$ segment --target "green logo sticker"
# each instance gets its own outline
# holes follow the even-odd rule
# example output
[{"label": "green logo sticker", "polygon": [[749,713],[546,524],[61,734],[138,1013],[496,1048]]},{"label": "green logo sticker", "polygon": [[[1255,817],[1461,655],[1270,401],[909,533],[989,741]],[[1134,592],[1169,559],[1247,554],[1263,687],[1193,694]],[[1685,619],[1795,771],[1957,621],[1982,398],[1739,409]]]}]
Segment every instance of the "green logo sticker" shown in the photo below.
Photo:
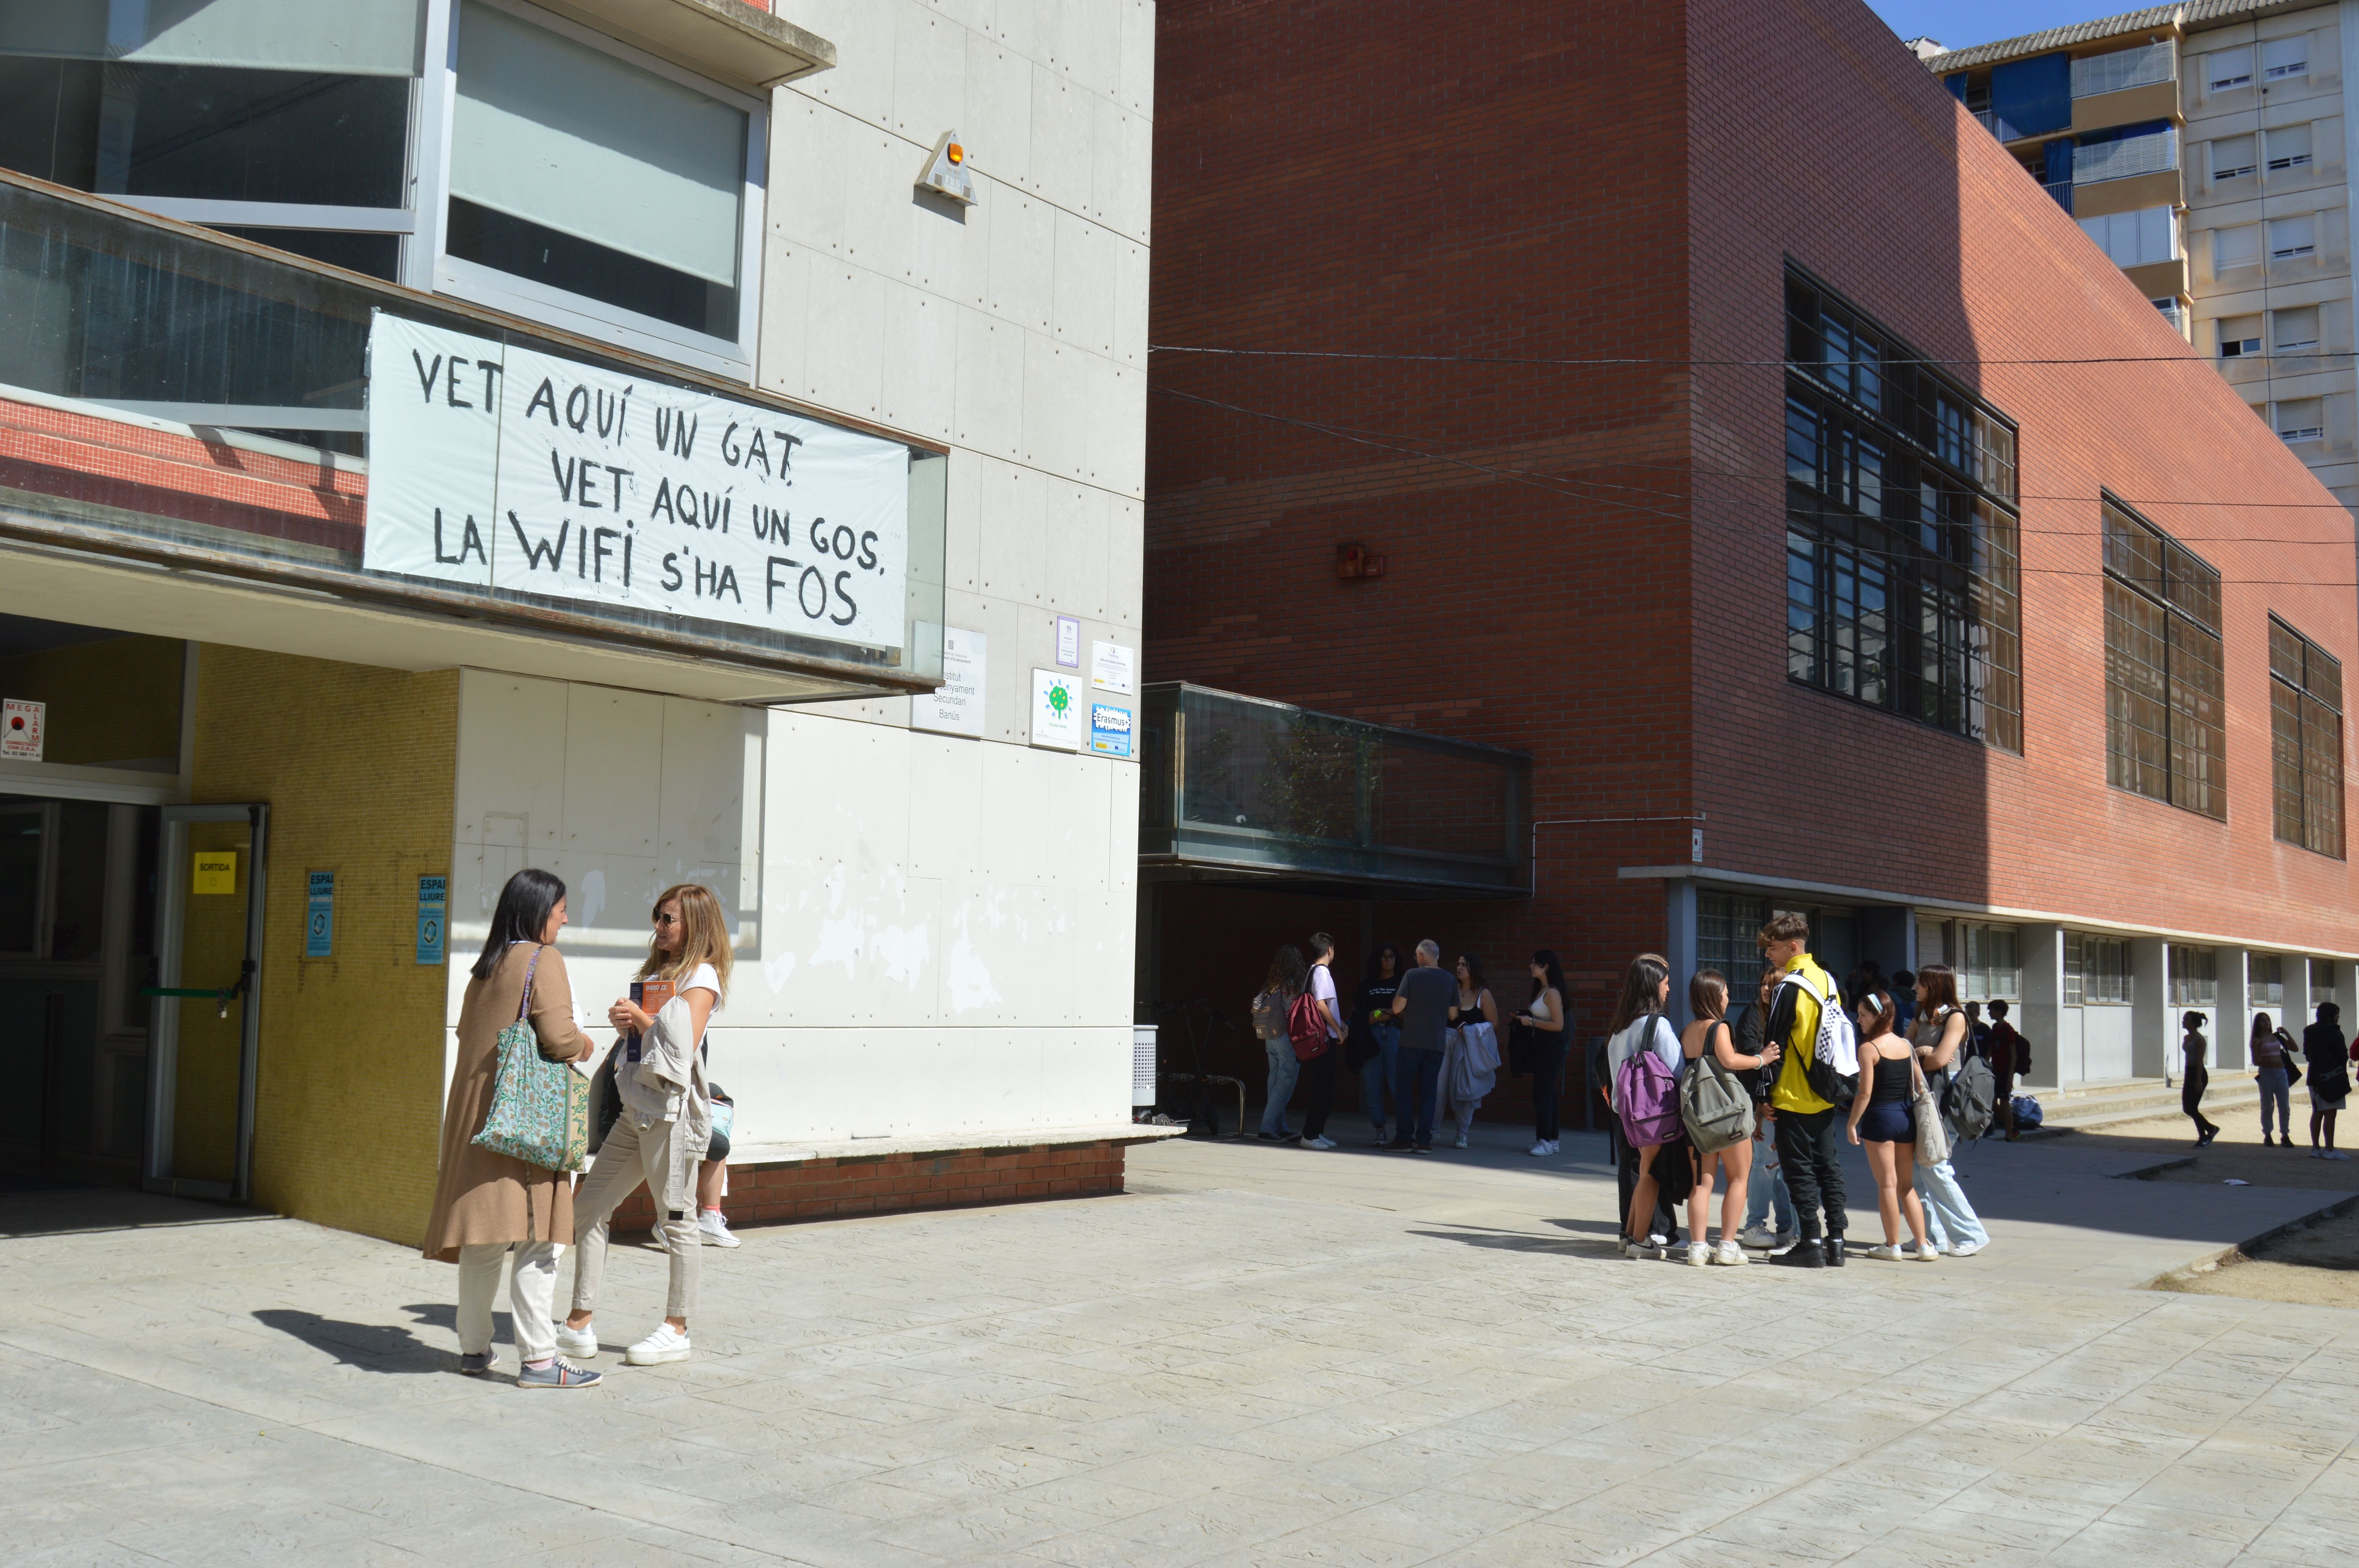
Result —
[{"label": "green logo sticker", "polygon": [[1047,699],[1051,709],[1061,718],[1071,706],[1072,699],[1070,691],[1060,684],[1049,687]]}]

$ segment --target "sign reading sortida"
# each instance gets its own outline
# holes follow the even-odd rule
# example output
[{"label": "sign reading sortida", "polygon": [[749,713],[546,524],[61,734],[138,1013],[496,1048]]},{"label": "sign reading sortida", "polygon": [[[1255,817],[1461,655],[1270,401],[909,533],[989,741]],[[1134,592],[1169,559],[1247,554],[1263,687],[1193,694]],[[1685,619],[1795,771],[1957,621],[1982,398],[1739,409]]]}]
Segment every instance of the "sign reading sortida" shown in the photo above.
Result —
[{"label": "sign reading sortida", "polygon": [[364,566],[368,570],[484,589],[653,611],[887,651],[904,641],[909,459],[906,446],[814,420],[377,312],[370,338],[369,491]]}]

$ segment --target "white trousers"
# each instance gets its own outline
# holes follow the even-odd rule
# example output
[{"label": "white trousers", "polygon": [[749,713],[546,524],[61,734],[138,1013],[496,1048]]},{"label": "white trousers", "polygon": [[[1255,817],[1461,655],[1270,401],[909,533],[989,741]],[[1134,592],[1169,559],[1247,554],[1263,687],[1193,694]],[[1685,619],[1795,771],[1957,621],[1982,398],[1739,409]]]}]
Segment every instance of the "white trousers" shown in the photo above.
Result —
[{"label": "white trousers", "polygon": [[559,1254],[564,1249],[558,1242],[468,1244],[460,1249],[460,1283],[456,1325],[462,1352],[478,1355],[490,1351],[493,1336],[493,1306],[504,1265],[514,1257],[510,1295],[514,1336],[522,1361],[544,1360],[556,1355],[552,1314]]},{"label": "white trousers", "polygon": [[697,1165],[679,1145],[679,1123],[666,1120],[639,1130],[626,1110],[607,1132],[593,1163],[575,1195],[576,1271],[571,1304],[575,1312],[593,1312],[602,1282],[612,1212],[644,1182],[657,1208],[669,1259],[667,1316],[689,1319],[695,1311],[701,1271],[701,1237],[699,1231],[694,1186]]}]

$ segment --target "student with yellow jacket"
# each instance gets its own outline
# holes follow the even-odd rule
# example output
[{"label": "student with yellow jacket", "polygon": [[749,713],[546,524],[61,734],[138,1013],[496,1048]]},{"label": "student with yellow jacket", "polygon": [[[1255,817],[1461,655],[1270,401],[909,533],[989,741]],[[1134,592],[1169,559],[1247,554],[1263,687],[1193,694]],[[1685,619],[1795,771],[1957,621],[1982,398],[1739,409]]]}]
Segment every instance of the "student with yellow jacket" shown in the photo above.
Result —
[{"label": "student with yellow jacket", "polygon": [[1760,929],[1756,940],[1767,964],[1780,972],[1765,1035],[1785,1048],[1770,1093],[1778,1159],[1794,1205],[1801,1240],[1774,1261],[1788,1266],[1816,1268],[1843,1265],[1847,1218],[1839,1147],[1844,1118],[1837,1098],[1848,1099],[1840,1082],[1841,1064],[1816,1062],[1823,1008],[1835,1003],[1842,1022],[1838,989],[1832,978],[1807,951],[1809,926],[1804,914],[1789,912],[1777,914]]}]

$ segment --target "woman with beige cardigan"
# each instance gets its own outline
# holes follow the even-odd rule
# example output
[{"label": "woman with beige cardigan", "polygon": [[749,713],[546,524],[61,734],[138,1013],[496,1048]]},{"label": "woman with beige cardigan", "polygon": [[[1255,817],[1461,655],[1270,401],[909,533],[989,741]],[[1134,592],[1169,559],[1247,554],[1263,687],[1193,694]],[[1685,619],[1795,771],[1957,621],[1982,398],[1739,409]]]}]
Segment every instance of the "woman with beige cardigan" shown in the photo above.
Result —
[{"label": "woman with beige cardigan", "polygon": [[552,945],[567,921],[565,883],[549,872],[527,868],[514,874],[501,892],[484,953],[475,963],[462,1002],[456,1056],[443,1117],[438,1183],[423,1249],[427,1258],[460,1265],[458,1327],[462,1371],[476,1377],[492,1373],[492,1306],[504,1264],[514,1254],[510,1300],[521,1366],[516,1381],[526,1388],[574,1389],[594,1387],[602,1376],[558,1357],[551,1314],[559,1255],[575,1229],[571,1176],[479,1147],[473,1141],[485,1124],[496,1074],[498,1034],[527,1015],[545,1059],[560,1062],[586,1060],[594,1047],[574,1022],[571,988],[563,959]]}]

